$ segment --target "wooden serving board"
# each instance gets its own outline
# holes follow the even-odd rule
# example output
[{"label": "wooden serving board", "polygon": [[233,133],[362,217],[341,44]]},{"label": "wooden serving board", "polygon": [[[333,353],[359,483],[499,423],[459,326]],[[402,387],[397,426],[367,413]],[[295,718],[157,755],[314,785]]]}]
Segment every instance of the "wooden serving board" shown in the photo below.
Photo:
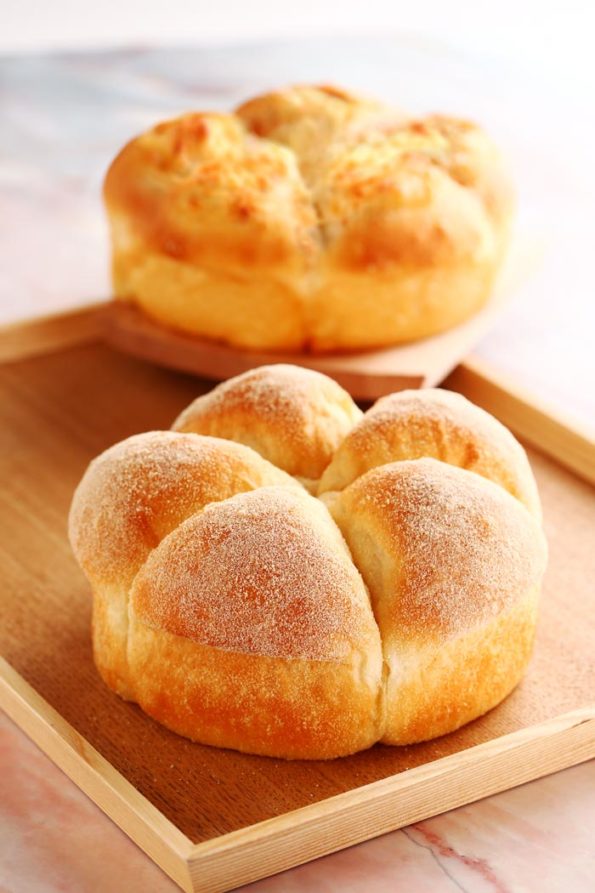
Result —
[{"label": "wooden serving board", "polygon": [[517,234],[488,304],[470,318],[448,331],[420,340],[383,349],[323,355],[258,352],[237,349],[205,339],[175,331],[156,323],[129,302],[113,301],[106,305],[104,335],[109,344],[129,354],[172,368],[215,380],[226,379],[259,365],[274,363],[296,363],[332,376],[358,400],[372,400],[397,390],[435,386],[447,376],[493,326],[510,301],[511,297],[527,278],[538,262],[539,252],[526,235]]},{"label": "wooden serving board", "polygon": [[400,389],[436,386],[451,372],[491,328],[509,304],[511,297],[528,277],[538,262],[539,252],[527,236],[520,234],[514,241],[491,297],[487,304],[469,319],[448,331],[417,341],[383,349],[323,355],[293,354],[243,350],[171,329],[157,323],[131,303],[115,300],[69,312],[23,322],[0,328],[0,362],[69,345],[98,336],[121,351],[157,364],[213,380],[226,379],[256,366],[274,363],[296,363],[331,375],[357,399],[372,400]]},{"label": "wooden serving board", "polygon": [[449,374],[488,330],[506,303],[500,291],[488,305],[471,319],[444,333],[412,343],[384,349],[330,355],[292,354],[243,350],[173,330],[158,324],[130,303],[113,300],[83,309],[24,322],[0,328],[0,362],[45,352],[100,337],[118,350],[163,366],[212,380],[223,380],[260,365],[275,363],[295,363],[331,375],[357,399],[372,400],[396,390],[435,386]]},{"label": "wooden serving board", "polygon": [[[326,762],[286,762],[200,746],[169,732],[107,690],[93,667],[90,644],[90,594],[67,545],[65,526],[71,494],[89,460],[105,447],[134,432],[167,427],[182,408],[209,385],[185,375],[146,364],[95,342],[0,365],[0,510],[3,589],[0,646],[3,656],[0,703],[52,759],[187,891],[222,891],[595,756],[595,601],[594,498],[590,486],[539,453],[530,452],[543,499],[550,554],[535,655],[525,681],[499,708],[454,734],[426,744],[401,748],[378,746],[349,758]],[[581,444],[581,460],[592,469],[592,457]]]},{"label": "wooden serving board", "polygon": [[105,310],[105,339],[113,346],[132,355],[172,368],[215,380],[226,379],[256,366],[274,363],[295,363],[330,375],[357,399],[372,400],[389,393],[407,388],[433,387],[441,382],[470,351],[493,324],[504,303],[502,297],[494,297],[490,304],[469,320],[446,332],[418,341],[383,349],[328,355],[288,354],[242,350],[172,330],[156,323],[130,303],[114,300]]}]

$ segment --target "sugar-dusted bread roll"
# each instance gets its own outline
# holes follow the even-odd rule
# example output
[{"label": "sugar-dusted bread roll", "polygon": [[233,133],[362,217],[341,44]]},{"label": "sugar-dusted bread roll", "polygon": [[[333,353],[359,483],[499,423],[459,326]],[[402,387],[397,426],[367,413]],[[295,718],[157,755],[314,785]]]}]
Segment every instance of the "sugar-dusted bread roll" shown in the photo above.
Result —
[{"label": "sugar-dusted bread roll", "polygon": [[111,231],[115,296],[131,301],[163,325],[244,348],[323,352],[388,345],[429,335],[451,327],[478,310],[487,299],[506,245],[513,201],[509,180],[495,147],[479,126],[444,116],[414,118],[333,87],[296,87],[255,97],[230,114],[194,112],[160,124],[130,142],[115,159],[106,176],[104,192]]},{"label": "sugar-dusted bread roll", "polygon": [[91,463],[73,497],[69,539],[94,592],[93,641],[96,664],[107,684],[170,729],[201,743],[285,758],[321,759],[349,754],[378,742],[408,744],[450,732],[498,704],[518,683],[529,661],[546,554],[536,487],[523,449],[499,423],[458,396],[435,391],[406,392],[383,399],[363,416],[345,392],[326,377],[289,366],[270,366],[238,376],[193,403],[175,423],[177,431],[140,434],[112,447]]}]

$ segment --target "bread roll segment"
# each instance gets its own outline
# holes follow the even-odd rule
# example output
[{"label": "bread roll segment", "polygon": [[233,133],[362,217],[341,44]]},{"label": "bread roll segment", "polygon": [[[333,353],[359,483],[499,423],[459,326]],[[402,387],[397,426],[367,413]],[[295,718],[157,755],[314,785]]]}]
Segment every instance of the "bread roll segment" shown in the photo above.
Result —
[{"label": "bread roll segment", "polygon": [[512,204],[511,190],[496,150],[478,127],[460,120],[434,116],[425,119],[377,120],[363,121],[358,130],[330,153],[313,190],[325,247],[323,285],[311,298],[308,329],[313,350],[322,352],[335,349],[337,345],[369,347],[417,339],[452,327],[475,313],[488,298],[507,243]]},{"label": "bread roll segment", "polygon": [[467,469],[497,483],[517,498],[539,519],[541,512],[538,491],[525,451],[508,429],[492,416],[460,394],[442,389],[404,390],[379,399],[350,431],[336,451],[319,484],[318,494],[331,490],[341,490],[373,467],[397,461],[428,457]]},{"label": "bread roll segment", "polygon": [[381,733],[380,699],[382,668],[380,638],[365,588],[340,534],[323,505],[304,491],[278,488],[263,488],[211,505],[175,529],[152,554],[134,582],[131,595],[131,628],[128,649],[135,698],[145,711],[169,727],[193,739],[252,752],[292,758],[307,754],[312,758],[327,758],[354,752],[375,742]]},{"label": "bread roll segment", "polygon": [[188,517],[213,502],[263,485],[298,486],[293,479],[265,461],[248,447],[214,438],[171,432],[156,431],[133,436],[115,445],[92,461],[75,492],[69,514],[69,537],[75,555],[94,591],[93,632],[95,660],[106,682],[124,697],[132,697],[126,653],[128,630],[128,604],[130,587],[136,575],[158,543]]},{"label": "bread roll segment", "polygon": [[392,123],[403,116],[381,103],[366,99],[336,87],[299,85],[289,89],[262,94],[241,104],[236,110],[236,115],[254,135],[285,146],[294,152],[302,174],[306,183],[313,186],[320,180],[330,159],[336,148],[357,137],[361,138],[362,129],[379,121]]},{"label": "bread roll segment", "polygon": [[439,736],[485,713],[499,702],[518,684],[531,652],[540,582],[545,567],[546,547],[540,527],[523,506],[500,487],[468,471],[426,458],[375,467],[341,492],[331,504],[332,514],[342,531],[369,590],[380,631],[386,668],[386,726],[381,740],[391,744],[407,744]]},{"label": "bread roll segment", "polygon": [[251,447],[271,462],[289,473],[306,481],[317,481],[332,458],[337,448],[354,424],[361,419],[362,413],[347,392],[326,375],[307,369],[284,364],[254,368],[219,385],[210,392],[196,399],[171,426],[174,430],[212,435],[243,443]]},{"label": "bread roll segment", "polygon": [[298,350],[304,342],[302,296],[317,266],[320,246],[315,209],[292,152],[281,145],[251,136],[233,115],[192,113],[160,124],[127,144],[111,164],[104,183],[104,196],[111,227],[113,284],[117,297],[133,301],[160,323],[194,334],[201,334],[245,348]]},{"label": "bread roll segment", "polygon": [[93,649],[97,666],[108,686],[169,728],[198,742],[289,759],[324,759],[352,753],[375,743],[410,744],[450,732],[497,705],[518,683],[530,657],[546,551],[535,484],[523,449],[499,423],[459,396],[440,391],[404,392],[382,399],[363,416],[344,391],[323,375],[283,365],[257,369],[233,379],[192,404],[173,425],[181,430],[140,434],[112,447],[91,463],[74,495],[68,524],[73,550],[93,589]]}]

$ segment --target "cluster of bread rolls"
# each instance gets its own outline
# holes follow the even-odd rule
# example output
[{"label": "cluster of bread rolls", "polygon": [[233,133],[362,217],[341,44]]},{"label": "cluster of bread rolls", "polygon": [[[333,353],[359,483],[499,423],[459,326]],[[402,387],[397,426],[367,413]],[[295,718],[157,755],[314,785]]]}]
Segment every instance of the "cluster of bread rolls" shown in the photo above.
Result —
[{"label": "cluster of bread rolls", "polygon": [[190,113],[162,123],[128,143],[113,162],[106,177],[104,193],[111,229],[114,289],[117,297],[133,302],[160,324],[246,349],[323,352],[371,348],[428,336],[457,324],[478,310],[488,297],[507,242],[512,205],[511,183],[493,144],[481,129],[470,122],[436,115],[418,119],[331,87],[297,87],[253,98],[231,113]]},{"label": "cluster of bread rolls", "polygon": [[546,554],[536,487],[524,450],[505,427],[459,395],[439,390],[399,393],[382,399],[364,415],[337,383],[316,372],[282,365],[258,368],[222,384],[190,405],[168,430],[139,434],[112,447],[91,463],[74,496],[70,517],[70,543],[93,589],[93,642],[96,663],[108,686],[165,726],[198,742],[283,758],[329,758],[352,753],[378,742],[406,745],[450,732],[498,704],[520,680],[531,652],[539,591]]}]

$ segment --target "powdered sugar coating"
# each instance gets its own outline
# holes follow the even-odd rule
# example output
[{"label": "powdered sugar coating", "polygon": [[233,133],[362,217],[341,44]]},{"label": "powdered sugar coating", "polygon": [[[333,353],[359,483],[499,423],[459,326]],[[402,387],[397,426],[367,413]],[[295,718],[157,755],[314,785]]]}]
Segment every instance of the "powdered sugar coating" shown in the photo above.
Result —
[{"label": "powdered sugar coating", "polygon": [[147,624],[222,650],[278,657],[334,661],[349,657],[354,641],[377,634],[366,590],[339,532],[322,504],[305,493],[276,487],[242,494],[211,506],[182,524],[155,550],[136,579],[132,592],[132,609]]},{"label": "powdered sugar coating", "polygon": [[420,391],[406,390],[379,399],[348,434],[336,452],[320,483],[319,492],[342,489],[370,469],[390,462],[429,457],[473,471],[499,484],[526,505],[536,517],[540,516],[539,499],[534,479],[524,450],[508,429],[492,416],[459,394],[441,389],[425,389]]},{"label": "powdered sugar coating", "polygon": [[331,379],[315,371],[290,365],[279,364],[259,367],[220,384],[209,393],[196,399],[173,424],[173,430],[201,433],[230,439],[250,446],[271,462],[290,474],[309,479],[318,479],[330,461],[340,443],[362,414],[347,392]]},{"label": "powdered sugar coating", "polygon": [[298,487],[295,481],[245,446],[199,435],[156,431],[133,436],[117,444],[93,460],[75,492],[69,518],[69,536],[77,559],[94,585],[115,585],[127,589],[152,549],[172,530],[188,517],[210,503],[267,484]]},{"label": "powdered sugar coating", "polygon": [[546,553],[545,541],[539,527],[528,511],[502,488],[470,472],[427,458],[384,465],[368,472],[339,495],[331,510],[344,534],[371,593],[383,640],[409,637],[420,639],[441,635],[455,635],[489,621],[539,585],[545,567]]}]

